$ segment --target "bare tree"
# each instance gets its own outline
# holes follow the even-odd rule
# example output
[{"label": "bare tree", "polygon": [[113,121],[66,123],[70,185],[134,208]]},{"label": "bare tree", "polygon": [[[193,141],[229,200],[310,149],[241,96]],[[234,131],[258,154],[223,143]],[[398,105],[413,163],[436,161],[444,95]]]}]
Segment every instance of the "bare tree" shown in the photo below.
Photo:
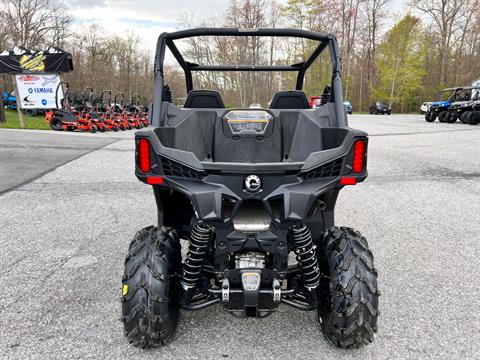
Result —
[{"label": "bare tree", "polygon": [[390,0],[367,0],[365,3],[366,24],[368,37],[367,60],[367,80],[370,87],[375,78],[375,70],[374,65],[376,49],[377,49],[379,35],[381,26],[383,25],[382,21],[385,17],[385,8],[389,1]]},{"label": "bare tree", "polygon": [[1,0],[3,10],[1,14],[1,19],[5,24],[7,31],[7,37],[12,44],[21,45],[27,48],[33,48],[43,43],[47,42],[51,44],[60,42],[64,40],[67,34],[65,29],[70,22],[70,17],[65,13],[62,2],[52,0]]},{"label": "bare tree", "polygon": [[437,34],[438,40],[438,48],[440,60],[440,66],[438,78],[439,84],[445,84],[447,79],[446,78],[447,68],[450,56],[452,43],[455,37],[455,33],[461,28],[458,27],[459,21],[469,8],[466,4],[470,0],[412,0],[411,5],[423,13],[427,15],[432,19],[434,24],[433,31]]}]

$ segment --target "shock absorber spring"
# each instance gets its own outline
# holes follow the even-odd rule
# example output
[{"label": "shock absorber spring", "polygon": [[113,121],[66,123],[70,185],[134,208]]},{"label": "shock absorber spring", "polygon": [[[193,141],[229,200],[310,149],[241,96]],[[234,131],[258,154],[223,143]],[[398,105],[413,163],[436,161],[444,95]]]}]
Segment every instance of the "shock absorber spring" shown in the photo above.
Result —
[{"label": "shock absorber spring", "polygon": [[194,287],[200,278],[203,263],[205,260],[212,235],[212,230],[210,226],[199,221],[193,228],[191,233],[191,237],[187,254],[183,267],[183,276],[181,282],[182,287],[186,290]]},{"label": "shock absorber spring", "polygon": [[320,276],[320,272],[317,259],[315,246],[313,242],[311,233],[305,223],[299,223],[294,225],[290,228],[295,250],[296,258],[302,269],[304,277],[304,284],[307,289],[311,290],[315,288],[319,285]]}]

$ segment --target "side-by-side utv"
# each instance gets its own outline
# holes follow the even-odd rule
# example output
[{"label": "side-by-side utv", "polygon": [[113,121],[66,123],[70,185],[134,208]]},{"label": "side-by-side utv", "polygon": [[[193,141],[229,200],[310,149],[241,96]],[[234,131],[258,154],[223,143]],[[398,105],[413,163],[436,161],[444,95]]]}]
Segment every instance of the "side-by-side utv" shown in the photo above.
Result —
[{"label": "side-by-side utv", "polygon": [[459,119],[462,123],[466,124],[470,124],[474,125],[473,121],[472,121],[475,104],[479,99],[480,87],[478,86],[473,86],[471,87],[465,87],[462,91],[463,95],[460,100],[452,103],[449,108],[450,113],[448,122],[452,123]]},{"label": "side-by-side utv", "polygon": [[[152,186],[157,205],[158,225],[142,229],[135,235],[126,255],[122,287],[122,318],[126,336],[133,345],[141,347],[164,345],[173,339],[179,318],[179,310],[199,310],[218,304],[231,314],[241,317],[263,317],[273,313],[282,303],[303,311],[316,311],[325,337],[336,346],[344,348],[358,347],[371,342],[377,329],[378,305],[377,271],[366,239],[353,228],[335,226],[334,213],[337,196],[344,186],[360,183],[367,177],[367,133],[348,127],[342,92],[340,55],[334,35],[289,29],[238,29],[204,28],[165,33],[159,37],[155,60],[155,83],[153,104],[150,108],[152,127],[136,132],[136,176],[143,182]],[[178,40],[202,36],[225,37],[293,37],[311,40],[315,46],[310,56],[301,63],[286,65],[229,64],[225,65],[195,64],[185,60],[177,44]],[[193,89],[192,73],[202,71],[233,72],[297,72],[296,89],[274,93],[269,108],[264,109],[226,108],[219,92],[205,89]],[[330,101],[312,110],[302,88],[306,72],[323,51],[330,51],[332,66]],[[188,96],[182,109],[171,104],[172,94],[164,82],[164,60],[167,47],[184,70]],[[182,257],[181,240],[187,243]]]},{"label": "side-by-side utv", "polygon": [[449,108],[452,103],[461,99],[463,87],[455,87],[441,90],[442,101],[432,102],[430,105],[427,112],[425,114],[425,120],[428,122],[434,122],[438,118],[439,122],[448,122],[450,119]]}]

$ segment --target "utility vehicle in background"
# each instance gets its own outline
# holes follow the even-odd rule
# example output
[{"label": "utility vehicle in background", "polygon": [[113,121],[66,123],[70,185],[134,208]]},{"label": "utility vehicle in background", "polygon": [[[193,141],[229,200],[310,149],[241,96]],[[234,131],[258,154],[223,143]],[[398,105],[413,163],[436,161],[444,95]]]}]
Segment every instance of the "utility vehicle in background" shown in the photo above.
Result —
[{"label": "utility vehicle in background", "polygon": [[425,115],[425,120],[428,122],[434,122],[438,118],[440,122],[446,122],[449,117],[448,109],[452,103],[460,99],[461,95],[461,91],[464,87],[456,87],[452,88],[448,88],[441,90],[441,96],[443,100],[431,103]]},{"label": "utility vehicle in background", "polygon": [[421,105],[420,110],[420,114],[422,115],[426,114],[429,110],[430,106],[433,102],[425,102]]},{"label": "utility vehicle in background", "polygon": [[[340,56],[336,39],[333,35],[290,29],[264,29],[204,28],[165,33],[159,37],[155,59],[154,100],[151,110],[151,128],[136,132],[135,173],[139,180],[152,186],[157,206],[158,224],[138,231],[128,249],[122,281],[122,317],[126,337],[135,346],[148,347],[166,344],[173,339],[181,310],[200,310],[219,303],[230,314],[242,317],[263,317],[272,314],[282,303],[303,311],[316,311],[325,337],[334,345],[343,348],[355,348],[371,342],[377,329],[378,301],[377,274],[367,240],[353,228],[335,226],[334,213],[338,195],[344,186],[362,183],[367,176],[367,133],[348,127],[343,103]],[[301,64],[287,65],[230,64],[224,65],[194,64],[185,60],[176,42],[193,37],[202,42],[202,36],[243,38],[270,37],[289,37],[306,39],[316,47]],[[244,71],[291,72],[297,74],[296,90],[275,92],[268,108],[258,109],[239,108],[227,109],[218,91],[193,88],[192,74],[198,71]],[[328,101],[316,109],[312,109],[302,89],[306,72],[323,51],[329,51],[332,64],[331,83]],[[182,109],[172,104],[172,93],[164,82],[164,58],[168,48],[184,71],[188,96]],[[189,245],[182,257],[181,240]],[[289,253],[295,254],[295,260],[289,261]],[[289,324],[284,324],[287,335]]]},{"label": "utility vehicle in background", "polygon": [[345,110],[347,113],[351,115],[353,111],[353,109],[352,105],[349,101],[345,101],[343,104],[345,108]]},{"label": "utility vehicle in background", "polygon": [[[5,108],[13,110],[17,110],[17,106],[16,99],[15,90],[10,90],[12,91],[0,93],[3,98]],[[45,110],[41,109],[23,109],[22,112],[28,116],[32,116],[41,115],[45,114]]]},{"label": "utility vehicle in background", "polygon": [[15,90],[11,90],[10,92],[6,92],[2,93],[2,95],[4,103],[5,108],[9,109],[16,110],[16,99]]},{"label": "utility vehicle in background", "polygon": [[456,122],[458,118],[462,123],[466,124],[470,124],[472,119],[472,113],[474,109],[475,102],[478,98],[480,86],[472,86],[470,87],[464,87],[461,92],[461,95],[457,97],[459,100],[452,103],[449,108],[449,114],[447,118],[446,122],[451,123]]},{"label": "utility vehicle in background", "polygon": [[477,100],[474,101],[473,110],[471,114],[467,118],[468,123],[471,125],[476,125],[480,123],[480,97],[478,97]]}]

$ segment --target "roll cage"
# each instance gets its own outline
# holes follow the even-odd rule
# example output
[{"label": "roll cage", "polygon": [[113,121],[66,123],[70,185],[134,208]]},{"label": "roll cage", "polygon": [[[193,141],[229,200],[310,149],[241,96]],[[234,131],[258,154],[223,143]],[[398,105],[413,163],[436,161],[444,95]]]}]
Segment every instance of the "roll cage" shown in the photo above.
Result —
[{"label": "roll cage", "polygon": [[[153,126],[160,126],[163,112],[162,105],[164,82],[163,68],[166,50],[169,49],[185,74],[187,92],[193,90],[193,84],[192,73],[196,71],[253,71],[282,72],[297,72],[296,90],[302,90],[304,81],[305,73],[325,49],[329,49],[332,65],[332,79],[331,84],[332,90],[330,102],[335,103],[335,110],[338,128],[347,126],[347,120],[344,112],[341,75],[341,59],[337,41],[334,35],[294,29],[270,28],[247,29],[231,28],[198,28],[168,33],[162,33],[159,37],[156,48],[154,72],[154,97],[150,116]],[[206,65],[193,63],[185,60],[174,41],[197,36],[224,36],[243,37],[247,36],[266,37],[287,37],[300,38],[317,41],[318,45],[308,57],[302,62],[289,65],[247,65],[243,64],[231,65]]]}]

